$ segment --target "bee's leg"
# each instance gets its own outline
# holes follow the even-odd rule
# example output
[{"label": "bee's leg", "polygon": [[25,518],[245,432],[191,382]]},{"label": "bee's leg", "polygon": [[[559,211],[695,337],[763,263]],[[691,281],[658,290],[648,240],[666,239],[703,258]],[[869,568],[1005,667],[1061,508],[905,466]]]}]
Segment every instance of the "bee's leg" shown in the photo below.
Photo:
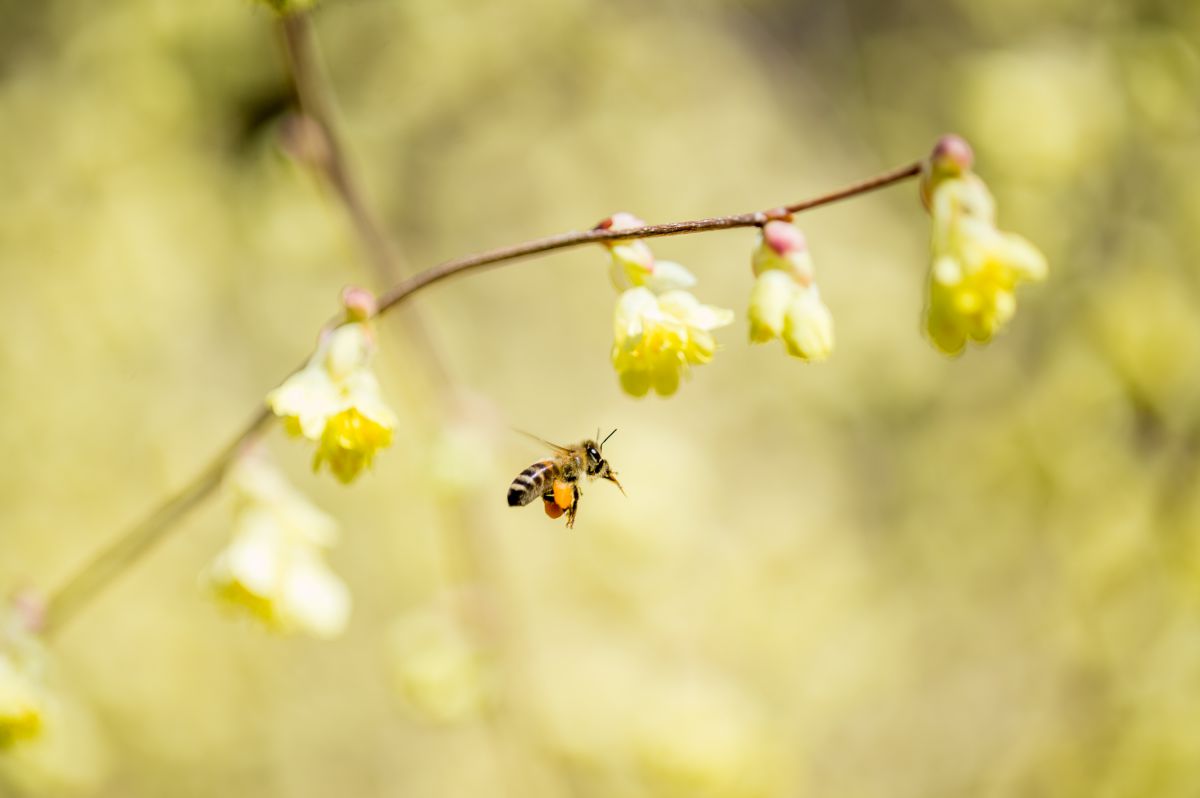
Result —
[{"label": "bee's leg", "polygon": [[573,528],[579,504],[580,491],[577,484],[573,488],[573,500],[569,509],[567,512],[567,528]]}]

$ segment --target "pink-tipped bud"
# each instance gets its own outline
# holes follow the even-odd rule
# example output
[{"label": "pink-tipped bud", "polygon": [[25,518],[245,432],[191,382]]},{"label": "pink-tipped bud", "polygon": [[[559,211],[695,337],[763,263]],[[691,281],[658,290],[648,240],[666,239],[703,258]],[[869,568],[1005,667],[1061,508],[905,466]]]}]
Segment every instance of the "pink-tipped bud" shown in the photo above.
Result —
[{"label": "pink-tipped bud", "polygon": [[919,188],[921,201],[927,210],[931,208],[933,193],[946,180],[959,178],[969,173],[973,165],[974,157],[972,149],[965,139],[955,134],[945,134],[939,138],[934,148],[922,169]]},{"label": "pink-tipped bud", "polygon": [[645,226],[645,222],[641,219],[630,213],[626,212],[618,212],[600,221],[593,229],[598,230],[606,230],[619,231],[633,229],[640,227]]},{"label": "pink-tipped bud", "polygon": [[33,590],[28,588],[23,588],[15,592],[10,599],[10,607],[12,615],[23,630],[35,634],[40,632],[44,629],[47,616],[47,607],[45,599]]},{"label": "pink-tipped bud", "polygon": [[353,286],[348,286],[342,290],[341,301],[346,313],[347,321],[358,322],[365,321],[375,315],[378,309],[376,299],[372,293],[364,288]]},{"label": "pink-tipped bud", "polygon": [[804,235],[795,225],[782,221],[772,221],[763,226],[763,242],[780,256],[786,256],[794,252],[802,252],[807,250],[807,243]]},{"label": "pink-tipped bud", "polygon": [[328,136],[321,124],[311,117],[301,113],[288,113],[282,120],[278,129],[278,139],[280,147],[287,156],[309,168],[320,171],[326,171],[332,162],[332,147]]},{"label": "pink-tipped bud", "polygon": [[798,285],[807,286],[813,282],[812,257],[808,250],[806,238],[798,228],[789,222],[779,221],[770,221],[761,228],[757,247],[752,256],[752,269],[755,275],[760,276],[768,270],[781,270],[788,274]]},{"label": "pink-tipped bud", "polygon": [[959,175],[969,171],[973,165],[974,157],[972,149],[965,139],[955,134],[945,134],[939,138],[930,156],[930,162],[933,169],[942,173]]}]

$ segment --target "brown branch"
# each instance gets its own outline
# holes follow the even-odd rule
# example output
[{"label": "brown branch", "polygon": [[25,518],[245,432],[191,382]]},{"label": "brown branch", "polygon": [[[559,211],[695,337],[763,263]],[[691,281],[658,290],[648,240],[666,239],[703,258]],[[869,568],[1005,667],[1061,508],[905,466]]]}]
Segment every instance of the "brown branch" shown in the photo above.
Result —
[{"label": "brown branch", "polygon": [[775,209],[711,218],[651,225],[622,230],[600,229],[566,232],[441,263],[402,281],[379,297],[378,313],[381,314],[424,287],[464,272],[584,244],[626,239],[663,237],[726,229],[761,226],[772,219],[781,218],[882,188],[920,174],[922,162],[918,161],[830,193]]},{"label": "brown branch", "polygon": [[[921,162],[915,162],[833,192],[777,209],[704,219],[643,226],[619,231],[607,230],[571,231],[444,262],[403,280],[380,297],[376,316],[380,316],[425,287],[462,273],[567,248],[607,241],[671,236],[734,228],[760,226],[766,222],[889,186],[920,174]],[[86,563],[50,597],[46,627],[47,633],[57,631],[84,604],[141,555],[162,539],[171,527],[217,488],[226,472],[248,440],[258,434],[273,417],[264,407],[214,460],[179,493],[160,506],[143,521],[120,536],[114,543]]]}]

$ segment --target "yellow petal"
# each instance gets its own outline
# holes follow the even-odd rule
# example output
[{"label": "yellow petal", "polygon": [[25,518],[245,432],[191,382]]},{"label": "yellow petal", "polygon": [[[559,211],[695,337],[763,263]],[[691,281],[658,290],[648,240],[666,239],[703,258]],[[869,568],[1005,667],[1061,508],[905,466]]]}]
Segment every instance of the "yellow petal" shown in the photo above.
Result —
[{"label": "yellow petal", "polygon": [[810,362],[820,362],[825,360],[831,355],[834,344],[833,318],[830,312],[821,300],[815,285],[799,292],[787,308],[783,337],[789,354]]},{"label": "yellow petal", "polygon": [[769,270],[757,277],[751,294],[747,315],[750,326],[750,338],[752,342],[761,343],[782,335],[787,307],[797,294],[799,287],[789,275],[779,270]]}]

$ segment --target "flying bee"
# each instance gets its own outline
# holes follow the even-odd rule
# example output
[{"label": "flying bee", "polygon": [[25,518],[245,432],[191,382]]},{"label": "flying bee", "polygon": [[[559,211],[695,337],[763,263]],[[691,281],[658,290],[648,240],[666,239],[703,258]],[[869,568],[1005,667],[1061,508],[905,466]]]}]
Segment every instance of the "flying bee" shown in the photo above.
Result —
[{"label": "flying bee", "polygon": [[590,438],[572,446],[562,446],[531,436],[552,450],[555,456],[534,463],[521,472],[510,485],[507,495],[508,506],[525,506],[541,496],[546,514],[554,520],[566,513],[568,529],[573,527],[578,509],[582,477],[586,475],[590,479],[601,478],[612,482],[625,494],[615,474],[602,453],[603,444],[616,433],[615,429],[599,443]]}]

